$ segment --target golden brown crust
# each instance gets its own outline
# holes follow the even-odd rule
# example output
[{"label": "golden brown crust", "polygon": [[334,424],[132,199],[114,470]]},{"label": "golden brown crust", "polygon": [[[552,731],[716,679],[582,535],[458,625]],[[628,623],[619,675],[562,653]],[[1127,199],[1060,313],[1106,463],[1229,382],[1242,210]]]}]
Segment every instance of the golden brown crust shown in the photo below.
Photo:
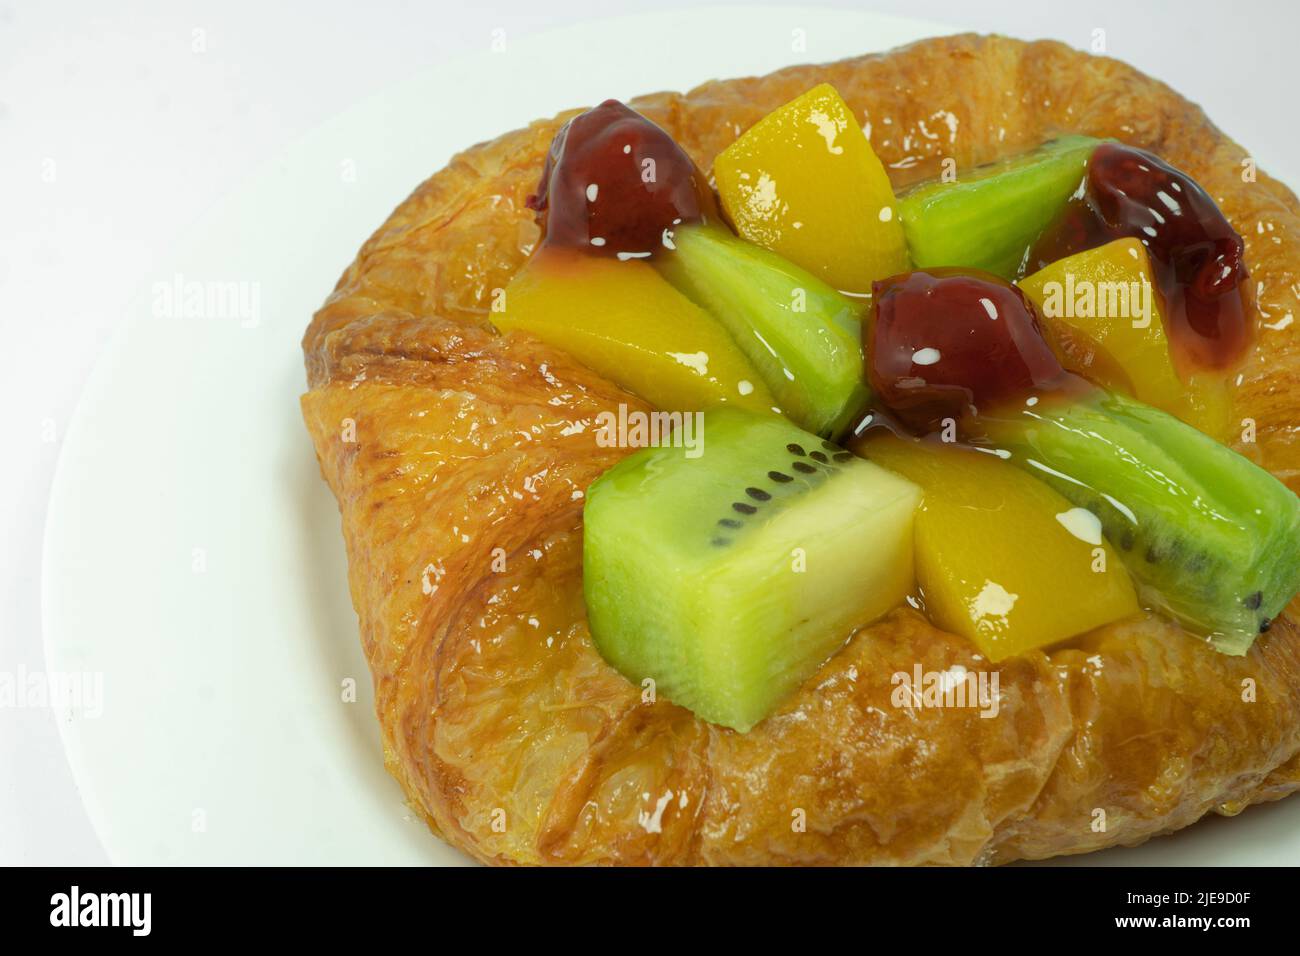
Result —
[{"label": "golden brown crust", "polygon": [[[619,402],[640,403],[563,355],[521,335],[497,336],[485,320],[492,290],[504,287],[538,236],[523,200],[535,185],[547,144],[566,114],[469,149],[418,188],[366,244],[303,339],[311,389],[301,402],[325,478],[339,499],[364,647],[372,668],[388,766],[435,831],[481,860],[499,863],[976,863],[1051,856],[1134,842],[1300,788],[1300,635],[1290,609],[1244,659],[1226,658],[1153,618],[1112,626],[1050,653],[1033,653],[1000,665],[1001,710],[990,720],[969,709],[908,710],[890,705],[895,671],[989,668],[968,645],[905,608],[857,634],[779,711],[746,735],[706,724],[664,700],[653,703],[604,663],[590,643],[581,596],[581,492],[622,453],[598,447],[582,423]],[[1157,152],[1201,181],[1244,237],[1262,329],[1236,398],[1239,413],[1257,422],[1259,443],[1241,448],[1298,488],[1300,460],[1293,315],[1300,295],[1297,202],[1291,192],[1265,175],[1243,180],[1244,152],[1179,95],[1122,63],[1081,54],[1055,43],[959,35],[930,40],[894,52],[642,98],[632,104],[664,126],[703,165],[760,116],[819,82],[831,82],[854,108],[898,186],[932,174],[944,156],[964,167],[1028,148],[1061,131],[1115,137]]]}]

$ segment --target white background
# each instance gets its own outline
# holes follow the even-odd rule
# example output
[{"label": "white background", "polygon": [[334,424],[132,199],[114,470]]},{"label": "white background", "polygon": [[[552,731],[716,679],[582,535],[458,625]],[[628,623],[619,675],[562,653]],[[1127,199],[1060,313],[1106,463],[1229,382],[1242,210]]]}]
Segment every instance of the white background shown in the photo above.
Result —
[{"label": "white background", "polygon": [[[0,672],[42,670],[39,568],[47,495],[61,440],[86,376],[130,298],[146,287],[190,224],[290,141],[340,110],[435,62],[487,47],[496,29],[515,36],[621,12],[652,12],[686,5],[673,0],[598,3],[567,0],[491,5],[379,2],[282,5],[244,0],[102,4],[0,1],[0,421]],[[1261,167],[1300,186],[1300,137],[1294,117],[1300,12],[1289,1],[1144,3],[1094,0],[1064,4],[928,0],[825,3],[935,20],[959,29],[1058,39],[1086,49],[1101,28],[1110,54],[1134,63],[1204,106],[1211,118],[1253,152]],[[106,861],[72,782],[53,720],[44,709],[0,708],[0,864],[92,864]],[[473,95],[471,79],[448,95]],[[438,122],[437,103],[430,103],[428,122]]]}]

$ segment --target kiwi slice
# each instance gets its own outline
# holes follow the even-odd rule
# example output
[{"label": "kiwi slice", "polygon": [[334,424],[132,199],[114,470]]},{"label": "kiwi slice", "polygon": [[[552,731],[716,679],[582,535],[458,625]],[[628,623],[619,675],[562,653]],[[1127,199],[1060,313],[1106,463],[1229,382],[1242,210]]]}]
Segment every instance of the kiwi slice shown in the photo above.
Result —
[{"label": "kiwi slice", "polygon": [[1082,136],[1068,136],[1050,142],[1035,150],[978,168],[950,182],[935,180],[919,184],[899,198],[900,214],[911,258],[917,269],[936,267],[967,267],[980,269],[1010,280],[1021,274],[1030,247],[1084,183],[1088,160],[1100,140]]},{"label": "kiwi slice", "polygon": [[803,682],[859,628],[903,602],[913,582],[913,514],[921,495],[913,484],[777,417],[718,407],[703,415],[703,451],[693,459],[681,448],[646,448],[623,460],[590,486],[584,508],[584,590],[594,643],[608,661],[636,684],[653,678],[656,692],[707,720],[746,732]]},{"label": "kiwi slice", "polygon": [[1015,419],[999,418],[987,429],[990,437],[1069,500],[1095,514],[1136,580],[1144,603],[1162,609],[1206,635],[1221,652],[1243,655],[1300,588],[1300,499],[1271,474],[1170,415],[1127,398],[1098,390],[1082,401],[1051,401],[1023,408]]},{"label": "kiwi slice", "polygon": [[674,253],[658,257],[657,263],[667,280],[723,324],[763,378],[784,414],[805,429],[822,437],[837,438],[866,403],[869,394],[864,380],[859,318],[855,304],[819,279],[775,253],[741,239],[718,227],[688,226],[677,229],[673,236]]}]

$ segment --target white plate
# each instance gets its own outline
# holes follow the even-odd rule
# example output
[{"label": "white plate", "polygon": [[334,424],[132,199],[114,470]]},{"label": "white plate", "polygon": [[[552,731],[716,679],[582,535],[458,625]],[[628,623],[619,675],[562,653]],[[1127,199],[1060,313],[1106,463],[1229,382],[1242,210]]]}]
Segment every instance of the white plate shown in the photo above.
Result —
[{"label": "white plate", "polygon": [[[383,771],[372,694],[349,599],[338,509],[320,477],[296,404],[304,385],[299,339],[309,318],[366,236],[410,190],[458,149],[574,105],[851,55],[948,31],[936,25],[855,13],[755,6],[603,20],[520,40],[435,68],[348,111],[304,139],[208,217],[159,284],[199,283],[206,294],[231,281],[250,309],[188,315],[153,284],[142,292],[91,379],[68,432],[51,495],[44,556],[43,601],[47,660],[50,674],[103,674],[102,714],[63,705],[58,721],[89,813],[112,860],[126,864],[456,864],[466,859],[431,836],[404,806],[400,788]],[[1146,846],[1087,858],[1096,863],[1253,863],[1294,860],[1300,841],[1300,799]],[[357,702],[342,701],[346,680],[357,683]]]}]

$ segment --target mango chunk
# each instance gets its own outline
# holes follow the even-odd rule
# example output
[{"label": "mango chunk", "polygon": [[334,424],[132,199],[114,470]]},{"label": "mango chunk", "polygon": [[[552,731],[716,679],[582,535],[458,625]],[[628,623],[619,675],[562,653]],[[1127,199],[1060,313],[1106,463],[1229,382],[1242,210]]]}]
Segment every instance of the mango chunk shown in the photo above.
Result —
[{"label": "mango chunk", "polygon": [[869,294],[872,282],[908,270],[909,262],[895,197],[884,168],[848,106],[833,87],[823,83],[764,117],[717,157],[712,169],[724,211],[740,236],[780,254],[841,291],[853,294]]},{"label": "mango chunk", "polygon": [[644,261],[597,258],[559,249],[542,252],[527,263],[504,291],[500,309],[489,316],[500,331],[524,331],[567,352],[583,364],[665,411],[696,411],[725,403],[772,413],[775,403],[761,376],[720,324],[678,291]]},{"label": "mango chunk", "polygon": [[1222,372],[1205,371],[1182,375],[1171,352],[1162,306],[1146,249],[1138,239],[1117,240],[1054,262],[1018,283],[1038,309],[1048,338],[1063,364],[1109,390],[1122,392],[1169,413],[1216,439],[1225,437],[1232,412],[1227,380]]},{"label": "mango chunk", "polygon": [[1103,538],[1099,520],[1026,473],[991,455],[939,443],[904,440],[888,434],[873,434],[854,448],[859,454],[921,486],[924,498],[914,520],[916,572],[927,614],[937,626],[970,639],[992,663],[1062,641],[1139,612],[1135,590],[1123,563]]}]

